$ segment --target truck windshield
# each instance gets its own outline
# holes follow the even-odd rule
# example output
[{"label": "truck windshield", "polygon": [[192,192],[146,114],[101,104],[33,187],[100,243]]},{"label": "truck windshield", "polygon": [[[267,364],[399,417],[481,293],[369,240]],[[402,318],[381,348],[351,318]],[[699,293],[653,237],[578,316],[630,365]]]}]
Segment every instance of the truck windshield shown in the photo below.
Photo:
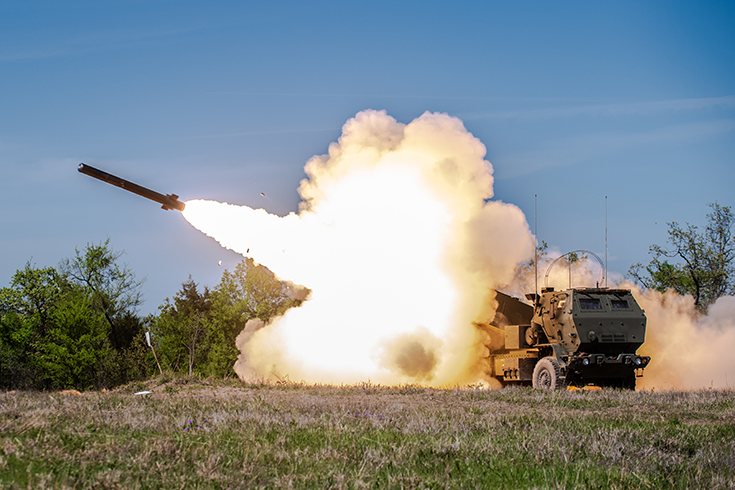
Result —
[{"label": "truck windshield", "polygon": [[602,310],[601,302],[599,298],[579,298],[580,307],[584,310]]}]

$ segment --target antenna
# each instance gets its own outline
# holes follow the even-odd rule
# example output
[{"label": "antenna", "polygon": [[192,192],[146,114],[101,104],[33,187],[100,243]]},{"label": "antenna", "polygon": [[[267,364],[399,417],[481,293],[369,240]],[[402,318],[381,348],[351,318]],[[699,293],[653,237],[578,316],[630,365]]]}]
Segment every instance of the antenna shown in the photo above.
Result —
[{"label": "antenna", "polygon": [[605,196],[605,269],[604,273],[605,279],[605,288],[609,287],[608,286],[608,231],[607,200],[607,196]]},{"label": "antenna", "polygon": [[534,263],[535,285],[535,303],[538,304],[538,245],[537,222],[537,194],[534,194],[534,233],[536,240],[534,252]]}]

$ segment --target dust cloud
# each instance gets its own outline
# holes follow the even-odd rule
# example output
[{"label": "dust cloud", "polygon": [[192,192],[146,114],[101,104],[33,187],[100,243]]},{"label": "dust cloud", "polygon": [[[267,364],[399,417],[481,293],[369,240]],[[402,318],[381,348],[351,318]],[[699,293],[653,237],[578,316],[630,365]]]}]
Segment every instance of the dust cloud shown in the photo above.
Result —
[{"label": "dust cloud", "polygon": [[632,289],[637,300],[646,313],[648,320],[645,342],[638,352],[652,357],[650,365],[645,369],[643,378],[638,378],[639,389],[674,390],[711,388],[718,389],[735,387],[735,356],[732,351],[735,344],[735,296],[721,296],[709,309],[707,315],[702,315],[695,309],[693,296],[681,296],[672,290],[662,293],[651,290],[642,291],[632,284],[624,285]]}]

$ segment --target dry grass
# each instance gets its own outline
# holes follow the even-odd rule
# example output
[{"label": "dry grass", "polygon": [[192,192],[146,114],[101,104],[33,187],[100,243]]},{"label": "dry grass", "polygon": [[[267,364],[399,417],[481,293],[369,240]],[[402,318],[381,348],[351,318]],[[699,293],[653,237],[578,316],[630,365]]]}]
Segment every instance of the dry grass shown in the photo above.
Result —
[{"label": "dry grass", "polygon": [[[438,390],[415,387],[385,388],[369,385],[346,387],[250,384],[228,381],[164,377],[105,393],[89,392],[74,397],[55,393],[0,393],[0,486],[12,488],[257,488],[261,487],[378,488],[735,488],[735,391],[667,392],[658,393],[615,391],[540,392],[529,389],[481,390]],[[148,388],[152,395],[132,395]]]}]

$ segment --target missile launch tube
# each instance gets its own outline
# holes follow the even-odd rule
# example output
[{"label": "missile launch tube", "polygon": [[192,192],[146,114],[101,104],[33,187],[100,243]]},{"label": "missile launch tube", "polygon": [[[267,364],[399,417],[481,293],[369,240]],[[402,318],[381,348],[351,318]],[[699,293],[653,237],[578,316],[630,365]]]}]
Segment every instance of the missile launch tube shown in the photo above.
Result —
[{"label": "missile launch tube", "polygon": [[174,194],[164,195],[126,180],[80,162],[78,167],[78,171],[85,174],[110,184],[126,190],[156,202],[162,204],[162,209],[168,210],[175,209],[181,211],[185,210],[185,203],[178,200],[178,196]]}]

